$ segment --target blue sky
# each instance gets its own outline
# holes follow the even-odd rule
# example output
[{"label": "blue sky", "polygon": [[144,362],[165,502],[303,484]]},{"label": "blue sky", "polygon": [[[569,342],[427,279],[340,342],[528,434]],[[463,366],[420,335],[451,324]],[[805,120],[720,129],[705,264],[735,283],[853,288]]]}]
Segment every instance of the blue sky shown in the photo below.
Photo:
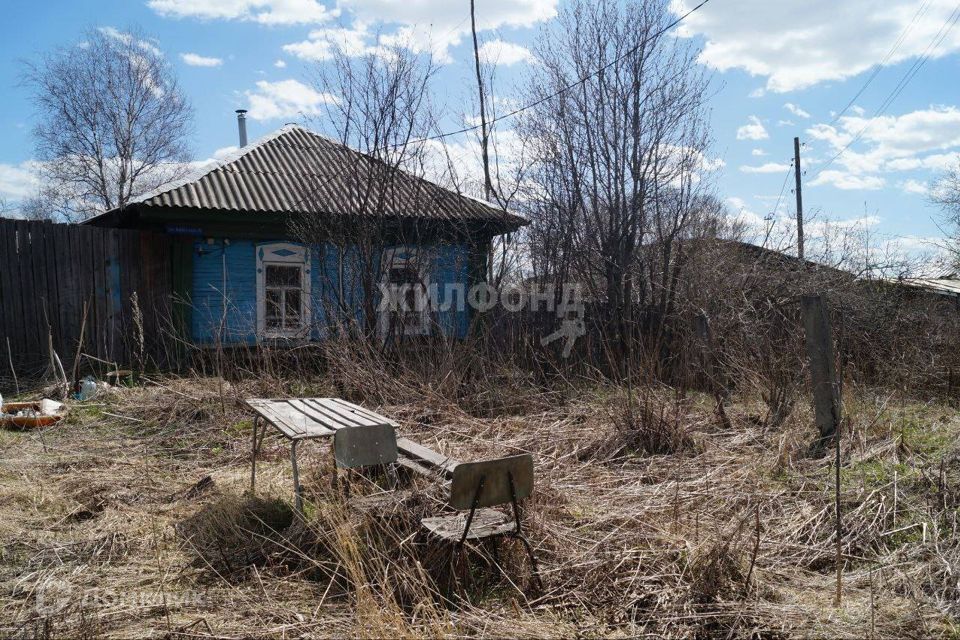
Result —
[{"label": "blue sky", "polygon": [[[714,144],[710,156],[723,162],[715,176],[718,194],[748,220],[759,221],[773,209],[788,169],[795,134],[804,141],[804,206],[812,214],[867,225],[876,233],[915,248],[941,234],[925,192],[942,169],[956,163],[960,146],[960,112],[957,89],[960,83],[960,27],[952,28],[957,6],[952,0],[824,1],[712,0],[684,22],[678,36],[696,38],[704,47],[701,63],[711,70],[714,93],[711,103]],[[153,37],[174,68],[197,113],[193,149],[196,160],[211,158],[237,142],[233,109],[249,107],[251,139],[309,115],[322,118],[322,97],[308,87],[311,68],[323,62],[331,40],[361,52],[379,38],[401,37],[431,51],[442,66],[435,85],[438,105],[446,106],[450,128],[459,124],[473,88],[467,0],[80,0],[66,2],[5,0],[5,18],[0,48],[0,84],[5,98],[0,116],[0,196],[13,205],[37,187],[32,171],[31,104],[27,90],[20,85],[21,61],[80,39],[85,28],[138,26]],[[549,23],[563,0],[478,0],[478,18],[487,53],[499,57],[499,91],[507,98],[530,69],[530,52],[537,31]],[[792,175],[777,211],[781,217],[793,215]],[[910,82],[881,114],[880,108],[906,75],[915,72]],[[835,117],[875,72],[872,82],[839,119]],[[692,0],[672,0],[671,9],[678,13],[694,5]],[[824,163],[858,134],[862,134],[827,168]]]}]

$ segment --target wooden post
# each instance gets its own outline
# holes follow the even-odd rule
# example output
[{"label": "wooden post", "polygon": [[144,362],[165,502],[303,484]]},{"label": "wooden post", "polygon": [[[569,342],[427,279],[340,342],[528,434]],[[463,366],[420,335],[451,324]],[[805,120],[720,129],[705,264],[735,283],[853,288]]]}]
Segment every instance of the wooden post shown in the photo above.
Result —
[{"label": "wooden post", "polygon": [[801,178],[800,149],[800,142],[798,137],[794,137],[794,148],[795,156],[794,160],[795,176],[796,214],[797,220],[797,238],[798,256],[802,264],[804,260],[803,212],[802,207]]},{"label": "wooden post", "polygon": [[842,527],[840,484],[841,444],[840,436],[841,412],[839,385],[835,371],[833,342],[827,308],[822,295],[813,295],[800,298],[804,319],[806,346],[811,372],[816,418],[820,436],[815,446],[823,453],[827,444],[832,440],[834,445],[835,485],[836,585],[835,606],[840,607],[842,600]]},{"label": "wooden post", "polygon": [[824,447],[838,434],[841,417],[839,383],[836,377],[832,334],[826,306],[821,295],[801,297],[801,304],[804,320],[806,349],[810,366],[816,420],[819,431],[818,447]]}]

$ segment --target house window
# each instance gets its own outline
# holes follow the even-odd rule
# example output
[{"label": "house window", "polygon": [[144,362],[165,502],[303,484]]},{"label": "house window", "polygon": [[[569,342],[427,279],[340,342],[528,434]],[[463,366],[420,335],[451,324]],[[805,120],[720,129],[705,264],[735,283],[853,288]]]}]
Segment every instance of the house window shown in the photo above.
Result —
[{"label": "house window", "polygon": [[430,282],[427,256],[419,250],[400,247],[386,251],[382,281],[393,297],[394,304],[387,305],[381,312],[378,325],[381,337],[429,334],[429,306],[428,293]]},{"label": "house window", "polygon": [[293,338],[306,336],[309,330],[310,318],[310,281],[309,252],[303,247],[284,243],[257,246],[257,288],[258,334],[264,338]]}]

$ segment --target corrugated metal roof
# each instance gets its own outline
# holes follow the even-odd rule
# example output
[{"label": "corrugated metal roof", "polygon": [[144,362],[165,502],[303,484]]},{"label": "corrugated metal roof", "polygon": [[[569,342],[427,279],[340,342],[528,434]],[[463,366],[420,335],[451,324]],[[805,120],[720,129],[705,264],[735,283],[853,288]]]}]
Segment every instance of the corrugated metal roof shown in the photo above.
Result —
[{"label": "corrugated metal roof", "polygon": [[246,147],[195,176],[141,196],[130,203],[146,207],[180,207],[239,212],[300,214],[367,215],[458,221],[490,221],[509,229],[526,224],[526,220],[478,199],[455,193],[427,180],[399,171],[394,171],[364,154],[296,125],[287,125],[276,132]]}]

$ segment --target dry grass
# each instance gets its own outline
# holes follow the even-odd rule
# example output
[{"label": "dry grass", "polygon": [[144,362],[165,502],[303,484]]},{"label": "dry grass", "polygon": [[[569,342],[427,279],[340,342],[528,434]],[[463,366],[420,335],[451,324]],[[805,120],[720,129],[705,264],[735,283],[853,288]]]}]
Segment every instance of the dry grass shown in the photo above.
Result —
[{"label": "dry grass", "polygon": [[[835,608],[831,462],[804,455],[813,431],[808,408],[799,406],[778,430],[764,429],[759,398],[735,398],[728,408],[729,428],[719,424],[712,399],[660,389],[639,390],[627,415],[624,390],[594,383],[541,395],[528,379],[505,388],[481,383],[472,399],[463,380],[431,386],[374,372],[359,380],[356,369],[340,368],[335,378],[286,382],[263,380],[225,385],[223,410],[218,382],[207,379],[148,381],[143,388],[121,389],[74,408],[69,422],[38,432],[0,432],[0,629],[14,637],[324,637],[656,635],[674,637],[921,637],[957,635],[959,554],[955,523],[960,496],[960,460],[955,444],[960,424],[951,408],[858,391],[848,405],[849,424],[842,471],[844,604]],[[250,417],[239,400],[254,395],[360,395],[369,384],[381,410],[400,420],[404,434],[465,461],[526,450],[535,454],[537,490],[525,506],[525,525],[541,564],[544,592],[533,590],[519,549],[501,542],[499,572],[488,547],[471,554],[453,604],[442,599],[450,576],[444,548],[419,534],[418,517],[438,510],[442,488],[421,480],[406,484],[402,500],[368,514],[355,508],[356,497],[377,491],[382,478],[352,476],[350,499],[331,488],[327,443],[308,443],[302,450],[308,504],[305,521],[291,514],[288,451],[280,439],[267,438],[258,469],[258,498],[247,496]]]}]

